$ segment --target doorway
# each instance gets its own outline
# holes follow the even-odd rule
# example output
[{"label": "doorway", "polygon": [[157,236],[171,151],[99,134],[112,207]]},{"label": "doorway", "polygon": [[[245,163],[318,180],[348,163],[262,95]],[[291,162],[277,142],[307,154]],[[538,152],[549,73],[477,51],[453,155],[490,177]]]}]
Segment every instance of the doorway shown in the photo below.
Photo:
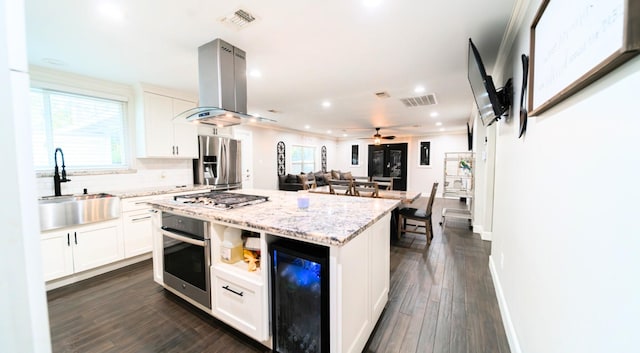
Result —
[{"label": "doorway", "polygon": [[393,190],[399,190],[406,191],[407,179],[407,155],[408,143],[399,143],[395,144],[368,145],[368,177],[376,176],[389,177],[393,177]]}]

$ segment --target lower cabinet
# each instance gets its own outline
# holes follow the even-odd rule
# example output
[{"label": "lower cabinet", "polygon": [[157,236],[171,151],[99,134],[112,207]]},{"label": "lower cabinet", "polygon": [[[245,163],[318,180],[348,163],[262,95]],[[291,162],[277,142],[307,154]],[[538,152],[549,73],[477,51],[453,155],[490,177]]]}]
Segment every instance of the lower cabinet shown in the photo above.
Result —
[{"label": "lower cabinet", "polygon": [[123,213],[123,231],[125,235],[124,240],[124,245],[125,257],[131,257],[142,254],[147,253],[152,251],[152,229],[151,209],[149,208],[144,210],[135,212],[127,212]]},{"label": "lower cabinet", "polygon": [[250,282],[225,271],[220,267],[212,267],[212,309],[214,316],[232,326],[247,335],[259,341],[265,341],[268,337],[268,328],[264,326],[265,320],[265,316],[268,312],[268,308],[264,308],[263,299],[265,295],[264,286],[261,284]]},{"label": "lower cabinet", "polygon": [[123,259],[124,255],[122,243],[122,232],[119,220],[110,221],[52,231],[41,233],[41,240],[42,258],[45,281],[56,279],[75,273],[91,269]]}]

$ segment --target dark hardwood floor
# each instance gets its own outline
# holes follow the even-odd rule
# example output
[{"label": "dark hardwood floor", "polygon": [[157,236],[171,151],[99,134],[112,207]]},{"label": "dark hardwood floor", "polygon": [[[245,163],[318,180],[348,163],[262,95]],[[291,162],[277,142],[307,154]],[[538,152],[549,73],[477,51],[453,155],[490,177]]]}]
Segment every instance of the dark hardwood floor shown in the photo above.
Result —
[{"label": "dark hardwood floor", "polygon": [[[427,250],[425,238],[419,235],[407,235],[391,246],[391,286],[389,302],[364,351],[373,353],[402,352],[447,352],[451,353],[476,352],[508,353],[509,351],[488,266],[489,244],[470,232],[465,221],[448,222],[444,236],[438,223],[441,207],[459,207],[457,200],[436,199],[434,207],[434,240]],[[269,350],[164,290],[153,281],[150,260],[72,285],[47,292],[53,352],[230,352],[268,352]],[[422,199],[416,202],[420,205],[427,200]]]}]

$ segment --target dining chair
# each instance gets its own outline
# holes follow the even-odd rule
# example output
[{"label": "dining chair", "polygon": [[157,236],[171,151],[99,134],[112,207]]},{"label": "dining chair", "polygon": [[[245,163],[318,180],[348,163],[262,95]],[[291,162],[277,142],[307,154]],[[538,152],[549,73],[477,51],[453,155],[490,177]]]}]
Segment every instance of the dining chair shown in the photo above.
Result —
[{"label": "dining chair", "polygon": [[361,181],[353,181],[353,192],[354,196],[361,196],[378,197],[379,186],[377,182]]},{"label": "dining chair", "polygon": [[[438,186],[438,182],[435,182],[432,187],[431,193],[425,209],[419,209],[407,207],[398,209],[398,237],[401,237],[403,232],[406,233],[423,234],[426,236],[427,246],[429,246],[433,238],[432,219],[431,221],[433,204]],[[424,223],[424,225],[420,224],[407,224],[407,220],[410,220]],[[420,230],[424,227],[424,231]],[[412,229],[408,228],[412,226]]]},{"label": "dining chair", "polygon": [[379,186],[379,189],[386,190],[393,190],[393,182],[394,178],[392,177],[388,177],[374,176],[370,178],[372,182],[377,182]]},{"label": "dining chair", "polygon": [[333,179],[329,179],[328,181],[330,194],[353,195],[353,180],[350,179],[346,180]]}]

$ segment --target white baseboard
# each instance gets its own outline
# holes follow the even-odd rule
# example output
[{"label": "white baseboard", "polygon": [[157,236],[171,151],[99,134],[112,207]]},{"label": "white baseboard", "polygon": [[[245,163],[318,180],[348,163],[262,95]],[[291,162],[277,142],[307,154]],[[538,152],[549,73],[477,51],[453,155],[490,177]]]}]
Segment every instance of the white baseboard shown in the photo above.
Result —
[{"label": "white baseboard", "polygon": [[511,353],[522,353],[519,343],[511,318],[508,307],[496,269],[492,254],[489,258],[489,266],[495,289],[501,315]]},{"label": "white baseboard", "polygon": [[152,257],[152,253],[151,252],[121,260],[117,262],[109,264],[65,277],[46,282],[45,287],[47,291],[65,286],[74,283],[105,273],[146,260]]},{"label": "white baseboard", "polygon": [[480,234],[482,240],[489,241],[493,240],[492,239],[492,232],[490,232],[484,231],[484,229],[482,225],[475,225],[474,223],[473,228],[473,232],[476,233]]}]

